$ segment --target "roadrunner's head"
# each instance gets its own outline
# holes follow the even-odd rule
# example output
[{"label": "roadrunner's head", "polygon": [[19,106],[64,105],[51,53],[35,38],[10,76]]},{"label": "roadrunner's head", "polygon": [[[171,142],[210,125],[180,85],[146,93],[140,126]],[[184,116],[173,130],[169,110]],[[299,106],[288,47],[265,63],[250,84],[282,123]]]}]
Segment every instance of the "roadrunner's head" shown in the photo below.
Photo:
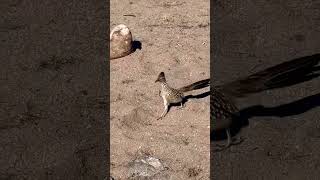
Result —
[{"label": "roadrunner's head", "polygon": [[166,82],[165,76],[164,72],[161,72],[158,76],[157,80],[154,82]]}]

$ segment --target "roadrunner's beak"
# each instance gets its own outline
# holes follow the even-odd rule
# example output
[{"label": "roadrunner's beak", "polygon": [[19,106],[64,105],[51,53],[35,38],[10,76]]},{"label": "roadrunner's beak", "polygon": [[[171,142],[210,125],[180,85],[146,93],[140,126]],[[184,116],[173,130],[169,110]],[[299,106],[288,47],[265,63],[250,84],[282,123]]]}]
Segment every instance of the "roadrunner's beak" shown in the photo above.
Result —
[{"label": "roadrunner's beak", "polygon": [[158,82],[159,82],[159,80],[158,78],[155,82],[155,83]]}]

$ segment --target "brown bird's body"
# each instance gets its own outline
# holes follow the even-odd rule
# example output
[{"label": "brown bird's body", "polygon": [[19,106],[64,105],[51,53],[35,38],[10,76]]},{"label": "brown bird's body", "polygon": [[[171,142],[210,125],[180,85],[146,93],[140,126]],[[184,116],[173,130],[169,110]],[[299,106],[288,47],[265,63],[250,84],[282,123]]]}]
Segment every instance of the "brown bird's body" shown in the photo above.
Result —
[{"label": "brown bird's body", "polygon": [[166,81],[164,72],[161,72],[158,77],[158,79],[154,82],[160,82],[161,84],[161,90],[159,94],[163,98],[164,106],[164,110],[160,117],[157,119],[160,119],[164,117],[167,113],[169,109],[169,105],[172,104],[174,104],[181,103],[181,107],[183,107],[183,101],[185,97],[183,93],[186,92],[202,88],[206,87],[209,85],[210,79],[203,80],[184,87],[177,89],[170,87]]},{"label": "brown bird's body", "polygon": [[229,147],[232,143],[230,129],[233,120],[239,116],[239,111],[234,102],[236,98],[244,97],[250,94],[257,93],[265,90],[279,88],[295,84],[319,76],[312,73],[315,67],[320,61],[320,54],[310,56],[296,59],[275,66],[264,70],[249,76],[224,84],[220,86],[210,86],[211,92],[210,106],[211,118],[211,131],[226,130],[228,141],[224,148]]}]

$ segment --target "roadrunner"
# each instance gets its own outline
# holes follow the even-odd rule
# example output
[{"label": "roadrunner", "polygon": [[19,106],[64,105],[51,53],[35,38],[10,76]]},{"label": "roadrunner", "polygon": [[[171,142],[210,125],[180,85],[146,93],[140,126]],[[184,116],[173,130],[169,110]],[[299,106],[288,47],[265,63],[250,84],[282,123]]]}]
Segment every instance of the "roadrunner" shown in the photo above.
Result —
[{"label": "roadrunner", "polygon": [[316,54],[311,56],[295,59],[275,66],[256,73],[252,75],[224,84],[220,86],[215,86],[211,85],[210,109],[211,115],[211,132],[216,131],[225,130],[227,135],[227,144],[223,147],[225,148],[229,147],[233,142],[231,138],[230,129],[233,120],[240,116],[239,111],[234,102],[236,98],[244,97],[250,94],[257,93],[265,90],[278,88],[296,84],[303,81],[319,76],[319,74],[310,74],[316,67],[320,60],[320,54]]},{"label": "roadrunner", "polygon": [[185,98],[184,94],[182,93],[194,90],[203,88],[209,86],[210,80],[211,79],[208,79],[202,80],[181,88],[177,89],[170,87],[166,81],[165,75],[164,72],[161,72],[158,76],[157,80],[154,82],[158,82],[160,83],[162,87],[161,91],[159,91],[159,95],[163,98],[164,105],[164,109],[162,114],[161,115],[157,120],[158,120],[164,117],[168,112],[170,103],[171,104],[176,104],[180,103],[181,105],[181,109],[183,106],[183,102]]}]

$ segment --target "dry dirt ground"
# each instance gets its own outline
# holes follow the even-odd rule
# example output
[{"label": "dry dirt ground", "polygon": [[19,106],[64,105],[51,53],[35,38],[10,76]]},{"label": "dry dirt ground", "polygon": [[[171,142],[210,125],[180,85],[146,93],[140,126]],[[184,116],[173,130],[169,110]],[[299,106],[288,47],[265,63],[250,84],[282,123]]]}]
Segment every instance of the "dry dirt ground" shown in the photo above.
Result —
[{"label": "dry dirt ground", "polygon": [[0,69],[0,180],[40,180],[51,179],[100,180],[105,177],[108,158],[106,145],[107,139],[107,126],[108,112],[106,82],[107,82],[106,45],[108,43],[106,33],[107,26],[106,3],[102,1],[93,1],[89,0],[77,1],[70,0],[62,1],[51,0],[41,1],[30,1],[22,0],[14,1],[1,1],[0,10],[1,14],[0,29],[1,54]]},{"label": "dry dirt ground", "polygon": [[[110,65],[111,73],[110,80],[111,92],[110,96],[111,116],[111,175],[118,179],[126,179],[128,168],[127,164],[131,161],[140,153],[146,153],[160,159],[165,165],[172,179],[209,179],[209,157],[210,151],[209,130],[209,96],[197,99],[189,99],[182,111],[173,106],[166,117],[161,120],[156,120],[163,111],[163,103],[158,94],[161,85],[154,83],[161,70],[165,72],[168,82],[174,87],[181,87],[190,83],[210,77],[210,56],[210,25],[209,0],[193,1],[152,1],[140,0],[136,1],[118,0],[112,0],[110,8],[111,14],[111,28],[119,24],[125,24],[130,28],[135,39],[141,42],[143,48],[124,58],[112,60]],[[209,91],[208,87],[207,89],[191,92],[193,95],[202,94]]]}]

